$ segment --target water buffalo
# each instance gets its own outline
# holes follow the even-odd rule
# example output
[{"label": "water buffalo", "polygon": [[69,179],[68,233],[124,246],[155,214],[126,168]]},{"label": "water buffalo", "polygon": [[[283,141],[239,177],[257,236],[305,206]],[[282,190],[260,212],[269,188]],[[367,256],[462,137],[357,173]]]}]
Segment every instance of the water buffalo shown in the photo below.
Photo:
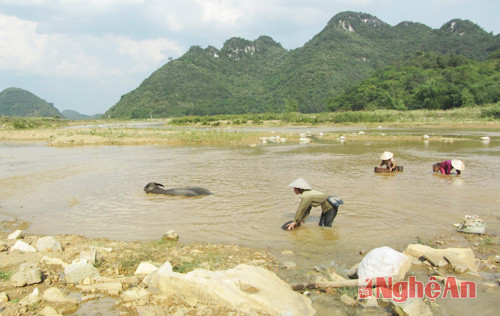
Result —
[{"label": "water buffalo", "polygon": [[174,188],[170,189],[163,189],[164,185],[160,184],[161,183],[149,182],[144,188],[145,193],[151,193],[168,195],[177,196],[190,196],[188,197],[194,196],[213,195],[213,193],[206,189],[201,187]]}]

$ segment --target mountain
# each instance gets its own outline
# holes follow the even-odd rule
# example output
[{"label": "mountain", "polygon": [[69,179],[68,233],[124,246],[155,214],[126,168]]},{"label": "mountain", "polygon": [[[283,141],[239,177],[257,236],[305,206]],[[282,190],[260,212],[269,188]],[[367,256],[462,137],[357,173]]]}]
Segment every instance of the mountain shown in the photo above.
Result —
[{"label": "mountain", "polygon": [[8,88],[0,93],[0,115],[8,116],[27,117],[51,117],[62,116],[60,112],[50,103],[27,91],[19,88]]},{"label": "mountain", "polygon": [[285,112],[288,104],[297,104],[300,111],[304,113],[325,111],[329,101],[384,67],[400,63],[419,52],[452,53],[476,60],[486,60],[488,55],[500,48],[500,36],[488,33],[472,22],[455,19],[445,24],[439,29],[434,29],[419,23],[405,22],[392,26],[369,14],[353,12],[343,12],[334,16],[322,31],[298,49],[287,51],[270,37],[262,36],[254,41],[237,38],[227,40],[220,51],[211,46],[205,49],[195,45],[185,54],[176,60],[171,61],[156,71],[137,88],[125,95],[104,114],[111,117],[132,118],[177,116],[271,112]]},{"label": "mountain", "polygon": [[72,110],[64,110],[60,113],[67,119],[72,120],[78,120],[93,119],[97,119],[101,118],[102,114],[96,114],[91,116],[89,115],[82,114],[76,111]]}]

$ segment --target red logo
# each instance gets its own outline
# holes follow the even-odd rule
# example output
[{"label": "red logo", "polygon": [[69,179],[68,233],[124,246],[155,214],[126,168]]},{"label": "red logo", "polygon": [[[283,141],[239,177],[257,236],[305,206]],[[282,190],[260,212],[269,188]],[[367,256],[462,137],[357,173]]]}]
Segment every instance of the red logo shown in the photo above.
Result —
[{"label": "red logo", "polygon": [[469,298],[476,299],[476,283],[472,281],[457,281],[455,277],[445,277],[444,287],[439,283],[435,277],[431,276],[426,284],[416,280],[416,277],[411,276],[408,281],[401,281],[393,282],[392,277],[385,278],[379,277],[372,279],[360,280],[358,287],[358,295],[359,299],[367,299],[375,296],[377,299],[382,298],[391,299],[397,302],[404,302],[410,298],[428,298],[432,302],[441,297],[444,299],[449,298],[457,299]]}]

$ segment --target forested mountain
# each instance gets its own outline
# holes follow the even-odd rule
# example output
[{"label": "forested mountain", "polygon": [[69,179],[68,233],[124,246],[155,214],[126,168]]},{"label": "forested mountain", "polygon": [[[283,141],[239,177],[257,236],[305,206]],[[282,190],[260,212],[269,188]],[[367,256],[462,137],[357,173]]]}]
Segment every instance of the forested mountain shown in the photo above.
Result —
[{"label": "forested mountain", "polygon": [[27,117],[49,117],[62,116],[60,112],[50,103],[25,90],[18,88],[8,88],[0,93],[0,115],[8,116]]},{"label": "forested mountain", "polygon": [[95,114],[91,116],[89,115],[82,114],[76,111],[72,110],[64,110],[60,113],[67,119],[72,120],[78,120],[93,119],[97,119],[101,118],[102,114]]},{"label": "forested mountain", "polygon": [[168,63],[156,71],[136,89],[121,97],[120,101],[104,114],[108,116],[130,118],[243,113],[282,112],[289,110],[298,110],[304,113],[324,111],[328,105],[333,109],[331,101],[378,70],[399,64],[412,57],[418,52],[431,52],[443,54],[456,54],[472,60],[484,61],[493,52],[500,48],[500,36],[487,33],[471,21],[453,20],[436,30],[419,23],[405,22],[392,26],[369,14],[350,12],[342,12],[333,17],[325,28],[299,49],[288,51],[269,37],[263,36],[254,41],[237,38],[232,38],[225,42],[221,50],[211,47],[204,49],[194,46],[183,56]]},{"label": "forested mountain", "polygon": [[369,78],[350,88],[344,93],[330,100],[327,109],[331,111],[346,110],[372,110],[381,108],[402,110],[427,109],[440,109],[444,110],[458,107],[480,105],[500,102],[500,49],[497,53],[491,54],[489,59],[485,61],[475,61],[456,54],[440,55],[442,54],[420,52],[400,65],[387,67],[377,71]]}]

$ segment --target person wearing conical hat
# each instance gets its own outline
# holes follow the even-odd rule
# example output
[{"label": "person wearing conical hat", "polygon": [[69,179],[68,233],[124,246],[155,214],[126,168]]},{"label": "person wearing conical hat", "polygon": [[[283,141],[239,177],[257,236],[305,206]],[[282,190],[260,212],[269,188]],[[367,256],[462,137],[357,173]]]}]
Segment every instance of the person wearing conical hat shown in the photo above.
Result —
[{"label": "person wearing conical hat", "polygon": [[302,178],[298,178],[287,186],[293,187],[296,195],[302,194],[301,201],[295,215],[294,220],[289,223],[284,225],[284,229],[291,230],[303,224],[309,215],[311,208],[314,207],[321,206],[322,212],[319,224],[321,226],[326,226],[331,227],[333,221],[337,214],[339,205],[344,203],[335,196],[329,196],[326,194],[312,189],[312,187]]},{"label": "person wearing conical hat", "polygon": [[393,158],[394,156],[393,152],[385,151],[380,157],[382,161],[381,162],[380,167],[384,166],[385,165],[390,171],[390,172],[394,171],[397,167],[397,166]]},{"label": "person wearing conical hat", "polygon": [[461,174],[461,170],[462,172],[465,168],[465,165],[461,160],[457,159],[452,159],[454,160],[449,160],[438,163],[437,164],[438,168],[439,166],[439,171],[443,174],[451,174],[451,172],[454,168],[456,170],[457,174]]}]

